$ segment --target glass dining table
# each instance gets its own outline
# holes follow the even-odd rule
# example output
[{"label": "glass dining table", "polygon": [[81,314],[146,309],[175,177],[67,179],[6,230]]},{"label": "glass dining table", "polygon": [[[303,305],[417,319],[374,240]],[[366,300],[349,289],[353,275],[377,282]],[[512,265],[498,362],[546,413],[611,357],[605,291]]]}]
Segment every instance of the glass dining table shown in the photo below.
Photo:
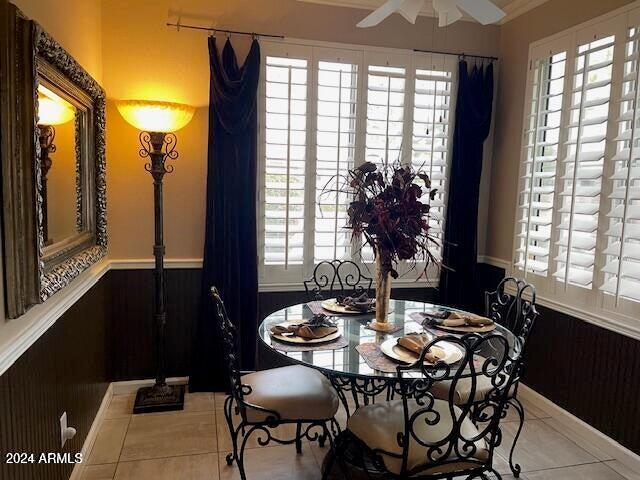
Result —
[{"label": "glass dining table", "polygon": [[[332,316],[331,320],[335,322],[344,341],[333,350],[330,345],[323,349],[314,348],[306,351],[293,351],[271,337],[270,331],[272,326],[288,322],[299,322],[313,317],[313,313],[309,306],[305,303],[290,306],[275,312],[266,317],[259,327],[258,331],[259,337],[266,347],[293,362],[305,365],[321,371],[329,378],[336,389],[348,416],[361,405],[367,405],[382,395],[386,401],[393,398],[397,380],[397,372],[393,369],[376,369],[365,360],[358,350],[368,344],[381,344],[391,338],[399,338],[410,333],[425,332],[438,335],[432,328],[424,328],[420,320],[422,313],[437,309],[455,311],[455,309],[423,302],[391,299],[389,321],[397,326],[398,330],[392,333],[380,333],[367,328],[367,324],[373,319],[373,314],[345,314]],[[517,338],[507,329],[497,324],[491,335],[499,335],[505,338],[510,350],[510,356],[514,357],[519,344]],[[491,342],[487,342],[488,348],[491,348]],[[491,352],[486,352],[487,356],[491,356]]]}]

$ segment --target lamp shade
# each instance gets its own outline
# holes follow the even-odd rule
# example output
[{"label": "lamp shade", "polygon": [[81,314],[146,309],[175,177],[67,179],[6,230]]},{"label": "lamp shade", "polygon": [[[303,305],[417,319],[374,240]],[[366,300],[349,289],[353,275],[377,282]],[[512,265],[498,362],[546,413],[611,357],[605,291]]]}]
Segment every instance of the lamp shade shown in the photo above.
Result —
[{"label": "lamp shade", "polygon": [[42,85],[38,85],[38,125],[60,125],[71,121],[75,116],[75,109],[71,104],[53,92]]},{"label": "lamp shade", "polygon": [[138,100],[119,100],[116,105],[119,111],[126,121],[138,129],[149,132],[173,132],[182,128],[188,124],[194,115],[195,109],[194,107],[183,104],[169,102]]}]

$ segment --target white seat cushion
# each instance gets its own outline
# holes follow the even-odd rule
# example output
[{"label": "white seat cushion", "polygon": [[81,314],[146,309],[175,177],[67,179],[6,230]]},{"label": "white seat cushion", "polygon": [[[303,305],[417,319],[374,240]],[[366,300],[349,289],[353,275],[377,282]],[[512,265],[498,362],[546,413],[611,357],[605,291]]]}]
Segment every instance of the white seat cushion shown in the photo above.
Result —
[{"label": "white seat cushion", "polygon": [[[255,372],[242,376],[241,380],[243,384],[251,387],[251,393],[244,396],[244,400],[249,403],[279,413],[281,420],[324,420],[332,418],[338,409],[339,401],[337,393],[327,378],[316,370],[300,365],[290,366]],[[252,408],[247,408],[247,420],[251,422],[262,422],[266,420],[269,414]]]},{"label": "white seat cushion", "polygon": [[[472,378],[460,378],[457,383],[453,398],[453,402],[457,405],[467,404],[471,394]],[[486,397],[494,388],[491,377],[484,375],[477,375],[476,380],[474,402],[478,402],[486,399]],[[430,391],[434,397],[442,400],[449,401],[449,391],[451,388],[452,381],[441,381],[433,384]],[[513,395],[515,391],[515,384],[510,389],[510,395]]]},{"label": "white seat cushion", "polygon": [[[373,451],[377,449],[396,454],[402,455],[402,449],[398,444],[398,433],[405,434],[404,413],[402,400],[395,400],[361,407],[349,418],[347,428]],[[457,471],[479,466],[477,462],[485,462],[489,458],[486,442],[482,439],[475,442],[476,450],[471,457],[462,459],[455,457],[440,458],[438,463],[434,463],[428,459],[428,448],[419,444],[414,437],[410,436],[407,466],[408,471],[425,468],[422,474],[431,474]],[[437,442],[447,437],[452,429],[453,420],[447,403],[441,400],[435,400],[433,408],[439,415],[439,421],[434,425],[428,425],[423,419],[433,420],[434,414],[428,414],[417,419],[413,425],[416,436],[424,442]],[[402,459],[382,454],[386,468],[392,473],[401,474]],[[479,432],[469,419],[462,420],[461,433],[465,438],[474,438]],[[409,400],[409,409],[410,415],[421,407],[413,400]],[[461,417],[461,410],[457,407],[453,407],[457,417]],[[440,464],[445,461],[454,463]],[[447,448],[448,442],[443,448]]]}]

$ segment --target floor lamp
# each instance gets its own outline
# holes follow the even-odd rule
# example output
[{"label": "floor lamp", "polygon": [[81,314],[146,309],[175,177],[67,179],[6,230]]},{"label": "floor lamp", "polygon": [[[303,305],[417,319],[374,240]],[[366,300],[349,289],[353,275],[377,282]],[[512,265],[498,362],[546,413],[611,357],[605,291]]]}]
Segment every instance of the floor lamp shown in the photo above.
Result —
[{"label": "floor lamp", "polygon": [[166,384],[165,353],[166,316],[165,305],[164,259],[165,247],[163,241],[163,176],[173,171],[173,166],[164,163],[168,160],[174,160],[179,156],[176,147],[177,139],[174,132],[185,126],[193,116],[195,109],[186,105],[168,102],[129,100],[117,101],[117,108],[126,121],[141,131],[139,137],[141,147],[138,153],[142,158],[149,159],[144,168],[153,176],[154,197],[155,243],[153,249],[155,259],[154,282],[154,316],[156,332],[156,375],[155,384],[151,387],[144,387],[138,390],[133,410],[133,414],[177,410],[183,409],[184,401],[184,385],[170,385]]}]

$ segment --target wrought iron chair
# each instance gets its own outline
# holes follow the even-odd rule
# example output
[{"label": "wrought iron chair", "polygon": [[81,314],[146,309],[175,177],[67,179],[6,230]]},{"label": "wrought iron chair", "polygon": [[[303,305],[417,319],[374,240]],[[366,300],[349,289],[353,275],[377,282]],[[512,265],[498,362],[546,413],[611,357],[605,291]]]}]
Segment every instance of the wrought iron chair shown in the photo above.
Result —
[{"label": "wrought iron chair", "polygon": [[[485,315],[511,331],[519,340],[520,355],[522,355],[532,329],[539,314],[535,306],[536,294],[535,287],[521,279],[507,277],[502,280],[494,292],[485,292]],[[512,408],[518,414],[519,424],[509,455],[509,462],[513,475],[518,478],[522,468],[513,461],[513,454],[524,424],[524,409],[517,397],[519,381],[516,381],[509,392],[507,409]],[[454,402],[464,402],[470,395],[470,387],[468,382],[461,381],[455,390]],[[481,377],[473,397],[478,401],[482,401],[484,397],[489,391],[491,386],[488,380]],[[449,393],[450,385],[448,381],[434,385],[434,395],[439,398],[445,398]]]},{"label": "wrought iron chair", "polygon": [[[257,441],[262,447],[272,441],[281,444],[295,444],[297,452],[301,454],[302,440],[306,438],[311,441],[318,440],[322,437],[333,441],[327,425],[335,426],[334,416],[338,408],[339,402],[337,394],[330,382],[318,371],[299,365],[290,366],[255,372],[241,372],[238,367],[236,348],[236,327],[228,317],[224,304],[216,288],[212,287],[210,293],[215,306],[216,317],[221,334],[224,351],[228,364],[228,372],[230,383],[230,394],[225,398],[224,413],[232,440],[233,450],[226,458],[227,465],[231,465],[235,459],[238,466],[241,479],[246,480],[244,464],[244,454],[248,440],[254,433],[258,433]],[[295,439],[276,438],[271,430],[285,424],[296,424]],[[234,426],[234,414],[239,420],[238,426]]]},{"label": "wrought iron chair", "polygon": [[[462,337],[449,335],[434,338],[423,351],[418,361],[411,365],[397,367],[398,378],[395,389],[400,398],[361,407],[349,418],[346,429],[336,438],[334,454],[328,462],[322,479],[328,478],[336,464],[342,468],[346,462],[378,478],[393,479],[488,479],[489,474],[502,478],[493,465],[494,451],[501,441],[499,423],[507,404],[509,391],[520,376],[520,355],[511,355],[508,339],[498,334],[481,335],[468,334]],[[425,365],[424,361],[427,351],[445,341],[455,344],[463,353],[463,358],[452,366],[440,362],[434,366]],[[462,381],[470,383],[472,392],[476,389],[479,378],[489,378],[491,389],[479,405],[471,395],[465,402],[454,404],[455,387]],[[436,399],[431,391],[432,384],[445,379],[451,381],[453,386],[448,399]],[[478,412],[482,413],[483,423],[475,422]]]},{"label": "wrought iron chair", "polygon": [[320,262],[315,266],[312,277],[303,281],[306,293],[309,301],[316,300],[324,300],[323,294],[349,293],[355,295],[359,295],[365,292],[370,295],[373,282],[373,279],[363,274],[360,268],[355,262],[348,260],[336,260]]}]

